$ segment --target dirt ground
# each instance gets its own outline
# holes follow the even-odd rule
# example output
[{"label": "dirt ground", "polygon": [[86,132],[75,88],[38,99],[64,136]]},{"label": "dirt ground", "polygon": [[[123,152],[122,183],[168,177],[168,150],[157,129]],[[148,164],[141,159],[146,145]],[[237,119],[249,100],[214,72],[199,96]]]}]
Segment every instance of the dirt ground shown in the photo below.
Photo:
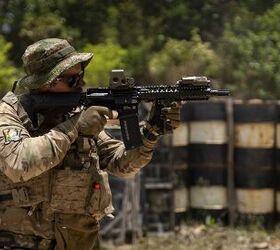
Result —
[{"label": "dirt ground", "polygon": [[193,225],[191,226],[182,226],[173,233],[169,233],[158,235],[148,235],[138,240],[135,244],[131,245],[114,246],[109,244],[103,245],[102,250],[177,250],[259,250],[263,249],[274,250],[280,250],[280,227],[269,231],[253,226],[245,228],[243,227],[233,228],[218,226]]}]

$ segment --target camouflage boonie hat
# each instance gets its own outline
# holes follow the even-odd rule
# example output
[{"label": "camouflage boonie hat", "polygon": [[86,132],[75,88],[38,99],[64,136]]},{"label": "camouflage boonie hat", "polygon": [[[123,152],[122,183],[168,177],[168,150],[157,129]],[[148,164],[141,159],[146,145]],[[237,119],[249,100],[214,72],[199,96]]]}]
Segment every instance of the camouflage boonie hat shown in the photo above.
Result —
[{"label": "camouflage boonie hat", "polygon": [[64,71],[81,62],[85,68],[86,67],[94,55],[91,53],[78,53],[67,41],[63,39],[53,38],[48,38],[39,41],[27,47],[22,57],[23,65],[26,75],[18,81],[17,86],[16,93],[21,93],[28,92],[32,89],[36,89],[44,85],[50,84],[52,82]]}]

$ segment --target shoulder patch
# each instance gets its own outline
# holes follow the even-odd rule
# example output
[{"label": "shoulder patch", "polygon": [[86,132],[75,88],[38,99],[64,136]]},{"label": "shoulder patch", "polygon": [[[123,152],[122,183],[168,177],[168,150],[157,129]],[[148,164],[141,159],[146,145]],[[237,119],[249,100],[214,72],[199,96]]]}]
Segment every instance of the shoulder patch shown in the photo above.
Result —
[{"label": "shoulder patch", "polygon": [[22,130],[23,129],[11,128],[7,128],[9,129],[4,129],[3,132],[4,137],[5,141],[5,144],[8,144],[13,141],[16,142],[16,141],[20,141],[22,138],[21,134]]}]

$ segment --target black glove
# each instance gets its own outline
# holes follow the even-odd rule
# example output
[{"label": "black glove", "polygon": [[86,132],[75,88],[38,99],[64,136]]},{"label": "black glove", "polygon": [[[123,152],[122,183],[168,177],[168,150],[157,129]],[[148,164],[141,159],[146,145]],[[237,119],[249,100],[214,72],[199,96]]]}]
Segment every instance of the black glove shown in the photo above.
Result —
[{"label": "black glove", "polygon": [[146,129],[147,129],[149,133],[151,133],[156,136],[165,134],[170,133],[180,125],[180,116],[181,106],[182,106],[181,102],[173,102],[169,105],[168,106],[164,106],[158,102],[154,102],[149,117],[146,124]]}]

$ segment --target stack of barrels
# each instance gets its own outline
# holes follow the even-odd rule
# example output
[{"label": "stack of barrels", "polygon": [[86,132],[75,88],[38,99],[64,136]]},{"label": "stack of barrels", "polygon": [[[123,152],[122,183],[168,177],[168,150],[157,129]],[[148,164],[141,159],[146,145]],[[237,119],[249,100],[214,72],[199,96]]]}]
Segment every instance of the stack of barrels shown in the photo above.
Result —
[{"label": "stack of barrels", "polygon": [[190,180],[190,202],[191,214],[193,218],[205,220],[209,217],[223,221],[226,215],[227,203],[226,178],[226,156],[227,142],[226,119],[226,115],[224,102],[196,102],[194,103],[189,103],[186,107],[186,115],[189,121],[190,132],[189,137],[189,158]]},{"label": "stack of barrels", "polygon": [[[275,103],[259,101],[236,101],[233,106],[233,136],[232,141],[229,141],[228,118],[225,102],[201,102],[189,103],[186,108],[186,115],[189,122],[189,135],[190,205],[192,217],[205,220],[209,216],[225,222],[227,221],[228,207],[228,198],[227,185],[229,177],[227,173],[228,161],[228,144],[233,144],[233,176],[235,188],[234,192],[236,209],[239,218],[238,223],[244,223],[259,222],[263,225],[268,224],[273,221],[275,209],[275,203],[279,214],[280,206],[280,185],[276,178],[280,177],[280,159],[279,155],[280,141],[280,125],[277,126],[277,134],[276,131],[276,113],[280,117],[279,107]],[[277,195],[275,201],[275,183],[277,183]],[[278,162],[275,176],[275,168],[276,158]]]},{"label": "stack of barrels", "polygon": [[270,224],[273,218],[274,212],[274,168],[276,156],[275,153],[275,144],[276,132],[275,127],[276,119],[275,104],[256,100],[244,102],[236,102],[234,106],[234,163],[237,209],[239,216],[239,223],[250,223],[256,221],[262,224]]},{"label": "stack of barrels", "polygon": [[[230,202],[228,184],[231,177],[234,184],[235,211],[238,215],[238,223],[250,223],[256,220],[265,224],[272,222],[276,211],[280,216],[280,103],[259,101],[234,101],[232,105],[233,112],[231,122],[233,126],[228,126],[230,121],[226,101],[193,102],[189,102],[183,106],[181,119],[183,124],[172,134],[163,136],[160,141],[150,164],[142,170],[142,196],[143,226],[154,225],[157,231],[161,230],[165,231],[172,229],[177,215],[184,216],[188,214],[195,219],[202,219],[213,218],[217,221],[227,222]],[[228,171],[230,165],[229,161],[230,155],[229,145],[232,145],[232,177]],[[230,127],[233,136],[229,138],[230,132]]]}]

